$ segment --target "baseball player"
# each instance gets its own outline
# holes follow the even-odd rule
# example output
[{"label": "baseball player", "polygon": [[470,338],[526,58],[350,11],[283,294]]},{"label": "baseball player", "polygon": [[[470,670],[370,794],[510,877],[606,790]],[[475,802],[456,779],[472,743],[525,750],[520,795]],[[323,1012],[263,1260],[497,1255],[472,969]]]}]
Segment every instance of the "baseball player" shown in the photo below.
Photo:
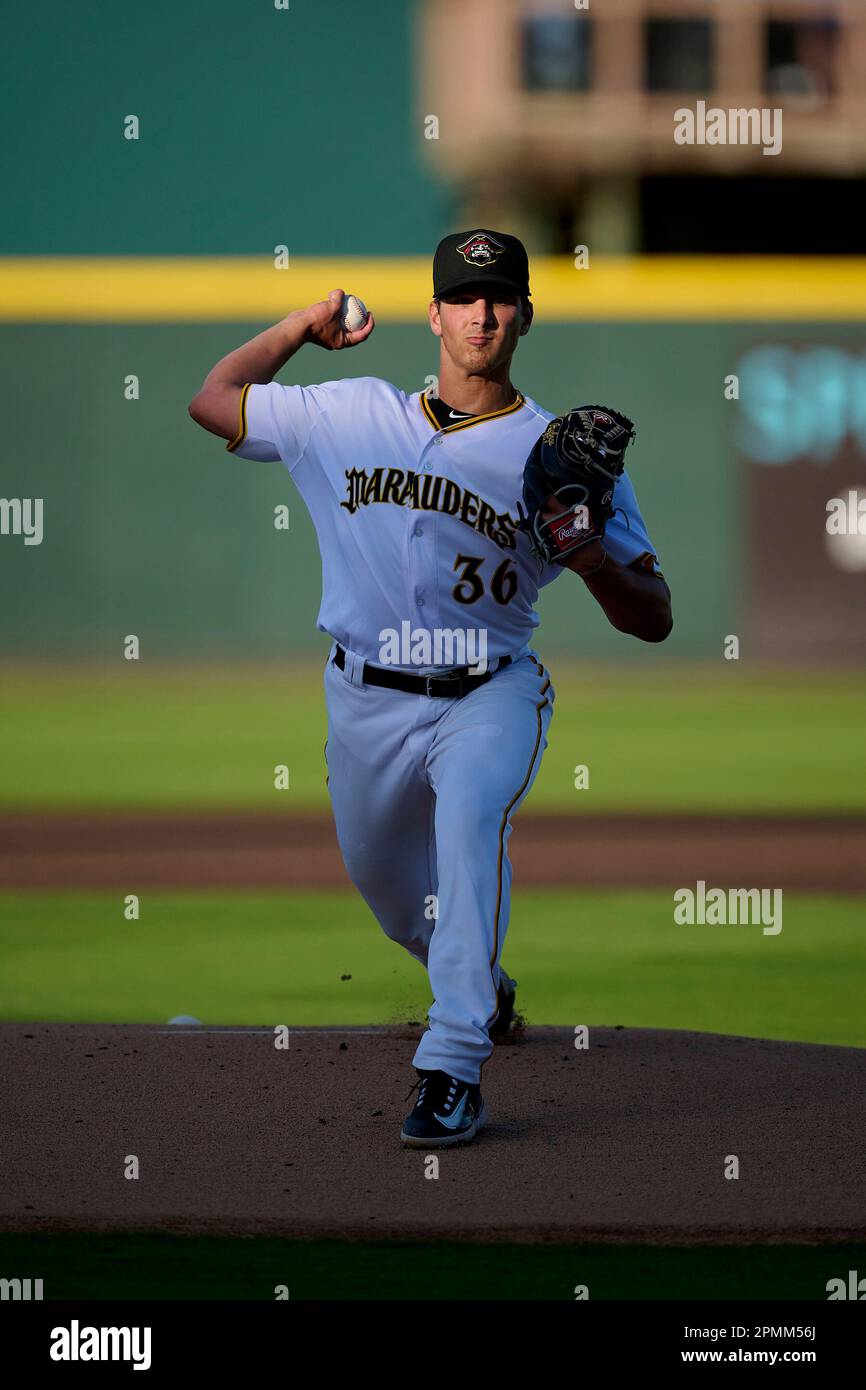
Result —
[{"label": "baseball player", "polygon": [[324,673],[328,720],[326,763],[338,839],[347,871],[386,933],[427,968],[434,1001],[414,1059],[417,1097],[400,1133],[405,1144],[426,1149],[470,1141],[486,1119],[480,1088],[482,1067],[514,1018],[515,986],[500,964],[509,917],[511,875],[508,848],[512,819],[537,775],[553,711],[554,687],[531,643],[538,591],[568,568],[578,575],[616,628],[647,641],[663,641],[671,627],[670,596],[622,462],[632,423],[607,407],[585,407],[557,419],[511,384],[511,359],[533,320],[527,252],[513,235],[483,230],[446,236],[435,251],[429,325],[439,342],[438,390],[408,393],[378,377],[337,379],[306,387],[276,383],[272,378],[302,346],[339,350],[362,345],[374,330],[373,314],[354,332],[343,326],[341,290],[279,322],[218,362],[189,406],[192,417],[244,459],[284,462],[311,514],[322,554],[323,592],[317,627],[334,639]]}]

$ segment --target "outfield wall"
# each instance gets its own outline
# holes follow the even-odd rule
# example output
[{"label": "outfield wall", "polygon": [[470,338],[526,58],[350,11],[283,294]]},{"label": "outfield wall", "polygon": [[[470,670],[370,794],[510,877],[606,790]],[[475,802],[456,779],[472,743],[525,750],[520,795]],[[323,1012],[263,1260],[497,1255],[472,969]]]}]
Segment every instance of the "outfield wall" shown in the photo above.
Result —
[{"label": "outfield wall", "polygon": [[[112,655],[127,632],[139,634],[150,657],[207,654],[268,655],[313,642],[321,575],[315,538],[306,510],[283,466],[250,463],[227,454],[220,440],[201,431],[188,417],[187,404],[212,361],[261,327],[253,323],[218,325],[30,325],[2,328],[0,358],[16,382],[16,408],[6,427],[5,495],[44,497],[44,540],[37,548],[6,537],[2,549],[5,593],[16,595],[0,618],[7,650]],[[639,421],[632,469],[652,532],[677,597],[678,640],[689,653],[711,648],[731,612],[733,467],[721,383],[725,365],[725,341],[707,327],[553,325],[527,338],[515,376],[522,389],[555,412],[585,397],[613,401]],[[365,349],[337,356],[306,349],[281,376],[306,383],[336,375],[380,374],[408,391],[420,389],[436,366],[435,341],[426,328],[383,324]],[[564,576],[544,597],[544,639],[596,654],[626,648],[571,576]],[[274,507],[282,502],[290,508],[289,532],[274,530]],[[124,399],[126,373],[140,377],[140,400]]]},{"label": "outfield wall", "polygon": [[[0,365],[14,393],[6,415],[2,494],[44,498],[44,537],[37,547],[8,534],[0,539],[3,594],[0,639],[8,655],[114,656],[127,632],[139,635],[150,658],[259,657],[314,646],[321,571],[310,520],[284,468],[235,459],[189,419],[186,406],[213,361],[263,326],[262,323],[7,323],[0,325]],[[775,658],[808,656],[816,641],[826,654],[856,655],[862,645],[866,573],[851,542],[848,568],[830,562],[822,498],[862,480],[866,434],[860,329],[848,324],[539,323],[521,346],[514,377],[524,391],[555,412],[586,398],[613,403],[631,414],[639,427],[629,466],[675,599],[676,633],[654,658],[716,656],[727,633],[736,633]],[[339,375],[381,375],[409,392],[422,388],[436,366],[435,342],[426,327],[385,321],[365,348],[338,356],[305,349],[280,376],[304,383]],[[637,645],[615,632],[569,575],[543,594],[541,643],[595,657],[634,654]],[[726,400],[723,381],[733,371],[742,377],[742,400]],[[289,506],[289,531],[274,529],[274,507]],[[139,379],[140,399],[125,399],[124,382],[130,373]]]},{"label": "outfield wall", "polygon": [[[186,408],[212,363],[296,303],[308,303],[335,282],[363,291],[377,311],[377,330],[366,346],[338,355],[305,348],[280,374],[284,381],[311,382],[339,375],[379,375],[411,393],[431,384],[439,357],[424,315],[428,260],[297,261],[282,275],[265,261],[55,260],[37,259],[0,261],[0,364],[7,390],[1,496],[43,499],[43,543],[27,546],[19,535],[0,536],[0,640],[7,655],[115,657],[126,634],[136,633],[151,659],[274,656],[315,647],[321,568],[310,520],[282,464],[246,464],[191,422]],[[859,661],[866,650],[866,533],[827,538],[827,499],[859,497],[866,457],[865,263],[670,260],[598,261],[581,273],[565,260],[534,260],[535,321],[513,364],[517,386],[553,412],[590,399],[617,405],[637,421],[638,436],[627,463],[674,597],[674,636],[648,659],[718,656],[728,634],[737,634],[752,656]],[[610,626],[569,574],[541,597],[541,645],[587,657],[649,655]],[[761,322],[739,317],[750,299],[760,299]],[[289,508],[289,531],[273,527],[277,506]],[[227,303],[224,321],[213,320],[213,304]]]}]

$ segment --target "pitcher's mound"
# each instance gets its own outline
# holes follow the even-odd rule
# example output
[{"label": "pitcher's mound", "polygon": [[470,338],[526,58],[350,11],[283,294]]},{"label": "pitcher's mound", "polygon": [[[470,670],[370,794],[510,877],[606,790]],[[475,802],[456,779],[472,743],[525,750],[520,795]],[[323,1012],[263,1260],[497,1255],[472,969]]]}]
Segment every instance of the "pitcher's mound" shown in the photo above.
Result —
[{"label": "pitcher's mound", "polygon": [[419,1029],[292,1029],[287,1050],[275,1047],[274,1030],[58,1025],[4,1025],[0,1031],[0,1082],[6,1102],[0,1229],[131,1229],[322,1236],[501,1240],[726,1241],[866,1238],[866,1050],[675,1031],[590,1027],[588,1049],[576,1050],[572,1030],[528,1028],[519,1044],[497,1048],[481,1080],[491,1122],[472,1145],[438,1153],[438,1170],[423,1151],[403,1149],[398,1136],[415,1076],[411,1061]]}]

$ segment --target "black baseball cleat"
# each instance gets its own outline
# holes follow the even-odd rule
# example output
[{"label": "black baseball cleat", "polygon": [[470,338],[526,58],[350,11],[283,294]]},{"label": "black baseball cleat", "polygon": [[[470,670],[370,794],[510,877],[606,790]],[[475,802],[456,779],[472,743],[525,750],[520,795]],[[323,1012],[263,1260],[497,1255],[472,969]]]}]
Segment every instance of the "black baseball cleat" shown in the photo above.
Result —
[{"label": "black baseball cleat", "polygon": [[509,980],[507,976],[502,976],[497,990],[498,1013],[494,1022],[488,1030],[491,1041],[495,1043],[503,1041],[509,1033],[515,1020],[516,981]]},{"label": "black baseball cleat", "polygon": [[486,1113],[479,1086],[468,1083],[439,1070],[418,1070],[419,1080],[409,1093],[418,1088],[419,1092],[414,1108],[403,1123],[401,1138],[406,1146],[421,1148],[443,1147],[470,1142],[486,1121]]}]

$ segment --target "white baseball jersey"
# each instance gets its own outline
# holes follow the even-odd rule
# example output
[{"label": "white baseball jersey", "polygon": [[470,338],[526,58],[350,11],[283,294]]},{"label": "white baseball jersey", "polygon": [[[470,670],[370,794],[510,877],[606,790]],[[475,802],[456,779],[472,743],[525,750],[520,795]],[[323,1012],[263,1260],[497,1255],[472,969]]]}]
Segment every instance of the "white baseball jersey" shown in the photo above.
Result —
[{"label": "white baseball jersey", "polygon": [[[323,592],[317,626],[367,661],[380,665],[384,632],[400,632],[406,624],[412,633],[474,629],[486,632],[486,658],[524,653],[539,619],[534,609],[539,589],[562,573],[560,565],[542,565],[533,554],[528,536],[518,529],[523,470],[527,455],[553,415],[522,394],[509,407],[440,428],[422,392],[408,395],[385,380],[365,376],[312,385],[252,384],[243,389],[239,433],[226,447],[246,459],[284,462],[312,516],[322,556]],[[617,515],[608,523],[603,544],[612,557],[626,565],[642,557],[654,568],[655,556],[628,477],[624,474],[613,493]],[[419,661],[390,658],[387,665],[416,671],[459,662]]]},{"label": "white baseball jersey", "polygon": [[[417,1066],[477,1083],[493,1045],[488,1031],[497,1013],[502,948],[509,921],[511,873],[508,848],[512,819],[534,782],[546,744],[556,694],[549,676],[530,646],[538,591],[563,571],[537,561],[518,513],[525,459],[553,415],[521,395],[506,409],[440,426],[425,393],[406,394],[382,379],[361,377],[306,387],[252,384],[243,390],[239,434],[227,447],[247,459],[285,462],[313,518],[323,561],[323,596],[317,625],[335,639],[324,677],[328,713],[327,766],[338,839],[348,873],[387,934],[427,968],[435,1002],[414,1059]],[[380,687],[365,680],[365,662],[421,672],[477,662],[510,656],[513,660],[460,698]],[[614,492],[618,513],[606,528],[604,546],[620,562],[656,562],[629,480],[624,475]],[[487,648],[468,661],[435,654],[435,639],[416,648],[413,633],[484,631]],[[382,661],[383,633],[399,633],[407,627],[413,644]],[[336,641],[345,649],[343,663],[336,663]]]}]

